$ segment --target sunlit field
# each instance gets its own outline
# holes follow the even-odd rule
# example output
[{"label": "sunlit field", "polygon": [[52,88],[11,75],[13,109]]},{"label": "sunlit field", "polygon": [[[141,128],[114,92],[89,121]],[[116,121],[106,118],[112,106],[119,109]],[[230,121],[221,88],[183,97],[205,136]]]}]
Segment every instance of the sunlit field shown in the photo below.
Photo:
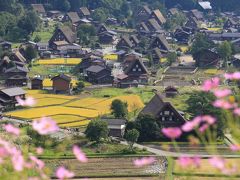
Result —
[{"label": "sunlit field", "polygon": [[37,64],[44,65],[76,65],[80,63],[81,61],[81,59],[79,58],[58,58],[54,59],[41,59],[36,62]]},{"label": "sunlit field", "polygon": [[[53,82],[51,81],[53,80],[46,78],[48,79],[44,79],[43,82],[43,87],[52,87]],[[73,79],[72,78],[71,82],[74,87],[77,85],[77,80]]]},{"label": "sunlit field", "polygon": [[118,59],[118,55],[116,54],[106,54],[106,56],[105,54],[103,58],[106,60],[110,60],[115,61]]}]

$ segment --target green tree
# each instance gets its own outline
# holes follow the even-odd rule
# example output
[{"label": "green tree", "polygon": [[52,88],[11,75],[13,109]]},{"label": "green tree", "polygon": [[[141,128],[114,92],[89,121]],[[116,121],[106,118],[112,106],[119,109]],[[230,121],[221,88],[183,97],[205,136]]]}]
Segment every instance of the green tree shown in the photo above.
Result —
[{"label": "green tree", "polygon": [[132,151],[133,151],[133,147],[134,143],[136,143],[139,137],[139,133],[138,130],[134,129],[127,131],[125,135],[125,139],[126,139],[129,145],[129,149]]},{"label": "green tree", "polygon": [[28,45],[25,50],[24,52],[25,58],[26,58],[28,62],[30,62],[35,58],[37,57],[37,51],[32,45]]},{"label": "green tree", "polygon": [[218,52],[220,56],[224,61],[224,66],[227,66],[227,63],[230,58],[231,58],[232,52],[232,47],[230,42],[226,41],[222,42],[218,47]]},{"label": "green tree", "polygon": [[112,102],[111,106],[110,110],[111,108],[111,113],[113,114],[115,118],[122,118],[127,117],[128,111],[127,106],[128,108],[128,104],[125,102],[120,101],[122,100],[116,99],[113,101]]},{"label": "green tree", "polygon": [[85,133],[87,138],[92,141],[97,141],[95,142],[99,143],[101,139],[107,138],[109,131],[107,122],[100,120],[92,120],[88,125],[86,130]]},{"label": "green tree", "polygon": [[38,35],[36,35],[34,39],[34,43],[35,42],[37,43],[41,41],[41,37]]},{"label": "green tree", "polygon": [[77,37],[79,38],[79,42],[80,44],[89,45],[91,41],[94,41],[94,37],[96,36],[96,28],[92,25],[82,24],[84,25],[80,25],[77,30]]},{"label": "green tree", "polygon": [[97,21],[101,23],[105,22],[107,18],[109,15],[109,11],[105,8],[102,7],[100,8],[95,9],[93,13],[92,12],[92,16],[93,20]]},{"label": "green tree", "polygon": [[139,137],[139,141],[150,141],[159,139],[161,137],[160,128],[155,118],[154,118],[150,115],[140,115],[137,119],[135,123],[135,126],[137,130],[138,130],[140,134]]},{"label": "green tree", "polygon": [[217,135],[219,138],[223,138],[224,136],[224,125],[225,117],[223,113],[220,109],[214,107],[212,104],[216,99],[214,95],[211,93],[201,92],[197,91],[192,93],[186,102],[188,106],[187,111],[193,117],[201,115],[211,115],[217,118]]},{"label": "green tree", "polygon": [[170,52],[167,56],[167,61],[170,66],[173,62],[176,62],[177,56],[178,55],[174,52]]},{"label": "green tree", "polygon": [[78,81],[76,88],[76,92],[78,93],[82,92],[85,86],[84,82],[82,81]]},{"label": "green tree", "polygon": [[206,35],[200,33],[198,34],[197,34],[193,43],[190,49],[191,54],[193,55],[194,59],[198,59],[197,55],[199,55],[197,54],[203,50],[213,48],[215,46],[214,43],[207,38]]}]

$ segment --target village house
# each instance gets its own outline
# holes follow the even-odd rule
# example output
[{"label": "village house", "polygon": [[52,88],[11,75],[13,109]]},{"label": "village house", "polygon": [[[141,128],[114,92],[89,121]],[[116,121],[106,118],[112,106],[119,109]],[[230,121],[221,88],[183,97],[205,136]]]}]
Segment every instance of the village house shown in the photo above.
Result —
[{"label": "village house", "polygon": [[86,69],[93,65],[105,66],[106,65],[106,61],[99,57],[97,57],[90,55],[86,55],[86,57],[82,58],[82,60],[77,67],[76,66],[78,72],[85,74],[86,74]]},{"label": "village house", "polygon": [[209,11],[210,13],[212,9],[211,2],[207,1],[203,0],[205,1],[200,0],[202,1],[198,1],[198,6],[200,10],[201,8],[201,11],[209,13]]},{"label": "village house", "polygon": [[146,25],[149,30],[149,31],[154,32],[160,32],[162,28],[161,27],[157,21],[156,19],[152,18],[149,19],[149,20],[145,22]]},{"label": "village house", "polygon": [[71,77],[68,76],[64,74],[60,74],[60,75],[55,76],[51,79],[53,83],[52,88],[54,93],[57,94],[71,94],[72,88]]},{"label": "village house", "polygon": [[47,12],[47,17],[52,18],[50,19],[55,19],[62,15],[62,13],[60,11],[56,10],[52,10]]},{"label": "village house", "polygon": [[99,26],[97,33],[99,38],[99,42],[103,44],[108,44],[113,42],[116,38],[117,33],[111,30],[108,30],[106,26],[103,24]]},{"label": "village house", "polygon": [[126,125],[127,121],[124,119],[111,119],[103,118],[100,120],[107,122],[109,131],[109,136],[123,138],[124,136],[125,131],[126,127]]},{"label": "village house", "polygon": [[184,118],[182,113],[176,110],[174,106],[169,102],[164,102],[164,101],[160,94],[156,93],[155,95],[150,101],[144,108],[140,113],[140,114],[145,115],[150,115],[156,118],[157,122],[159,125],[159,126],[163,128],[168,127],[179,127],[183,125],[186,121]]},{"label": "village house", "polygon": [[134,48],[135,47],[133,43],[130,39],[129,36],[123,35],[125,36],[122,36],[116,46],[117,49],[120,49],[128,51],[130,49]]},{"label": "village house", "polygon": [[126,19],[124,19],[124,20],[120,22],[120,26],[122,27],[126,27],[124,28],[128,27],[128,23]]},{"label": "village house", "polygon": [[49,47],[54,49],[54,44],[55,46],[56,42],[61,41],[59,42],[64,41],[68,43],[68,44],[72,44],[76,42],[77,38],[76,34],[68,27],[66,26],[62,27],[60,27],[56,29],[53,35],[49,41]]},{"label": "village house", "polygon": [[175,15],[179,13],[179,12],[178,8],[170,8],[168,11],[168,17],[174,16]]},{"label": "village house", "polygon": [[207,34],[209,39],[209,40],[218,41],[232,41],[236,40],[240,38],[240,33],[233,33],[227,32],[224,32],[220,33],[211,33]]},{"label": "village house", "polygon": [[197,59],[196,57],[196,66],[205,68],[208,67],[218,67],[220,65],[220,61],[221,59],[218,53],[213,50],[205,49],[200,51],[196,54]]},{"label": "village house", "polygon": [[151,55],[152,55],[152,59],[154,64],[159,64],[160,62],[160,60],[163,56],[160,49],[156,47],[156,48],[153,49]]},{"label": "village house", "polygon": [[26,92],[21,88],[17,87],[13,87],[15,88],[5,88],[0,90],[0,103],[4,110],[8,110],[15,109],[15,108],[17,104],[16,97],[20,97],[21,99],[25,99]]},{"label": "village house", "polygon": [[46,16],[46,12],[44,7],[43,4],[31,4],[32,7],[34,11],[38,14],[43,17]]},{"label": "village house", "polygon": [[43,78],[39,77],[35,77],[31,79],[31,89],[39,89],[39,90],[43,89]]},{"label": "village house", "polygon": [[174,38],[176,39],[179,44],[184,44],[188,45],[191,37],[191,33],[183,30],[182,28],[178,28],[174,33]]},{"label": "village house", "polygon": [[26,86],[28,81],[28,77],[27,75],[29,71],[25,66],[21,67],[19,66],[15,66],[5,70],[4,73],[5,81],[5,85],[9,87],[20,86]]},{"label": "village house", "polygon": [[138,24],[136,28],[139,33],[140,34],[144,34],[142,35],[147,34],[150,32],[150,31],[145,22],[141,22],[139,25]]},{"label": "village house", "polygon": [[76,27],[77,27],[80,20],[80,17],[79,17],[77,12],[70,12],[66,13],[62,20],[64,22],[71,22],[72,25]]},{"label": "village house", "polygon": [[152,18],[156,20],[159,25],[164,25],[162,24],[166,23],[166,19],[165,18],[162,14],[159,9],[157,9],[153,11],[152,12],[150,16],[150,18]]},{"label": "village house", "polygon": [[0,48],[5,51],[10,51],[12,48],[12,43],[7,41],[1,40],[0,38]]},{"label": "village house", "polygon": [[240,24],[237,22],[232,18],[228,18],[226,22],[224,24],[223,28],[226,29],[234,28],[235,29],[239,29],[240,28]]},{"label": "village house", "polygon": [[204,20],[204,16],[203,13],[196,9],[192,9],[194,10],[190,10],[188,14],[189,19],[191,17],[195,18],[199,21],[203,21]]},{"label": "village house", "polygon": [[140,6],[139,10],[136,11],[135,18],[138,22],[140,22],[144,21],[148,19],[152,12],[150,8],[146,5],[145,5],[141,7]]},{"label": "village house", "polygon": [[167,86],[169,87],[166,87],[164,91],[166,96],[167,97],[171,97],[172,98],[178,95],[179,92],[178,91],[176,87],[172,86]]},{"label": "village house", "polygon": [[150,46],[150,49],[157,48],[159,48],[160,49],[162,53],[166,53],[170,51],[170,47],[166,39],[163,35],[157,35],[156,37],[152,42]]},{"label": "village house", "polygon": [[200,24],[198,20],[194,17],[189,17],[187,22],[185,23],[185,27],[187,27],[193,29],[194,31],[198,30]]},{"label": "village house", "polygon": [[80,18],[84,18],[88,19],[90,17],[91,13],[87,7],[80,7],[78,11],[77,12]]},{"label": "village house", "polygon": [[110,68],[106,66],[97,65],[94,65],[90,66],[90,67],[86,69],[86,80],[91,83],[96,84],[112,84],[113,80],[112,72]]}]

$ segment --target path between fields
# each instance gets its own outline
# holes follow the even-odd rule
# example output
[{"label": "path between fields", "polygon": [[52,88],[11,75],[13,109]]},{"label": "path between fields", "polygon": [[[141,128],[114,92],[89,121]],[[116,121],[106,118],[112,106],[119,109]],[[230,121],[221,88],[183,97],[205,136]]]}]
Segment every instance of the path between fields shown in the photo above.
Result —
[{"label": "path between fields", "polygon": [[[159,156],[165,156],[178,157],[185,156],[192,157],[197,155],[198,156],[203,158],[206,157],[211,157],[215,155],[206,154],[202,153],[204,154],[194,154],[178,152],[172,152],[159,149],[153,148],[151,147],[138,144],[134,144],[134,147],[138,148],[143,149],[143,148],[150,152]],[[238,158],[236,157],[240,158],[240,155],[234,154],[225,154],[221,155],[216,155],[219,156],[227,158]],[[128,145],[129,144],[125,141],[120,141],[120,143],[124,145]]]}]

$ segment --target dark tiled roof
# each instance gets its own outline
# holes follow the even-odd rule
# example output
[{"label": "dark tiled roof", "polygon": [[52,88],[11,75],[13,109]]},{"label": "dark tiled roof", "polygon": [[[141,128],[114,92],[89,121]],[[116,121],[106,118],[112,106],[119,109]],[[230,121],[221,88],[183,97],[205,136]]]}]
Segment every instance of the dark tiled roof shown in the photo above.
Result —
[{"label": "dark tiled roof", "polygon": [[9,88],[0,90],[1,92],[11,97],[16,96],[22,95],[27,93],[21,88],[17,87],[14,88]]},{"label": "dark tiled roof", "polygon": [[111,125],[125,125],[127,121],[123,119],[100,119],[108,123],[109,127]]},{"label": "dark tiled roof", "polygon": [[199,19],[203,19],[203,13],[196,9],[192,9],[194,10],[191,10],[192,15],[199,20]]},{"label": "dark tiled roof", "polygon": [[78,16],[77,12],[68,12],[67,15],[72,23],[76,23],[80,21],[80,17]]},{"label": "dark tiled roof", "polygon": [[142,73],[146,73],[147,75],[148,71],[147,69],[141,60],[137,58],[129,62],[124,70],[124,73],[127,74],[129,73],[137,62],[139,62],[140,66],[142,67],[144,71],[142,71]]},{"label": "dark tiled roof", "polygon": [[105,69],[103,66],[95,65],[94,65],[90,66],[90,67],[86,69],[86,71],[91,72],[97,73]]},{"label": "dark tiled roof", "polygon": [[78,10],[80,10],[84,16],[90,16],[90,12],[87,7],[82,7]]},{"label": "dark tiled roof", "polygon": [[53,80],[57,78],[60,78],[70,82],[71,81],[71,77],[68,76],[64,74],[59,74],[61,75],[58,75],[52,78],[51,80]]}]

